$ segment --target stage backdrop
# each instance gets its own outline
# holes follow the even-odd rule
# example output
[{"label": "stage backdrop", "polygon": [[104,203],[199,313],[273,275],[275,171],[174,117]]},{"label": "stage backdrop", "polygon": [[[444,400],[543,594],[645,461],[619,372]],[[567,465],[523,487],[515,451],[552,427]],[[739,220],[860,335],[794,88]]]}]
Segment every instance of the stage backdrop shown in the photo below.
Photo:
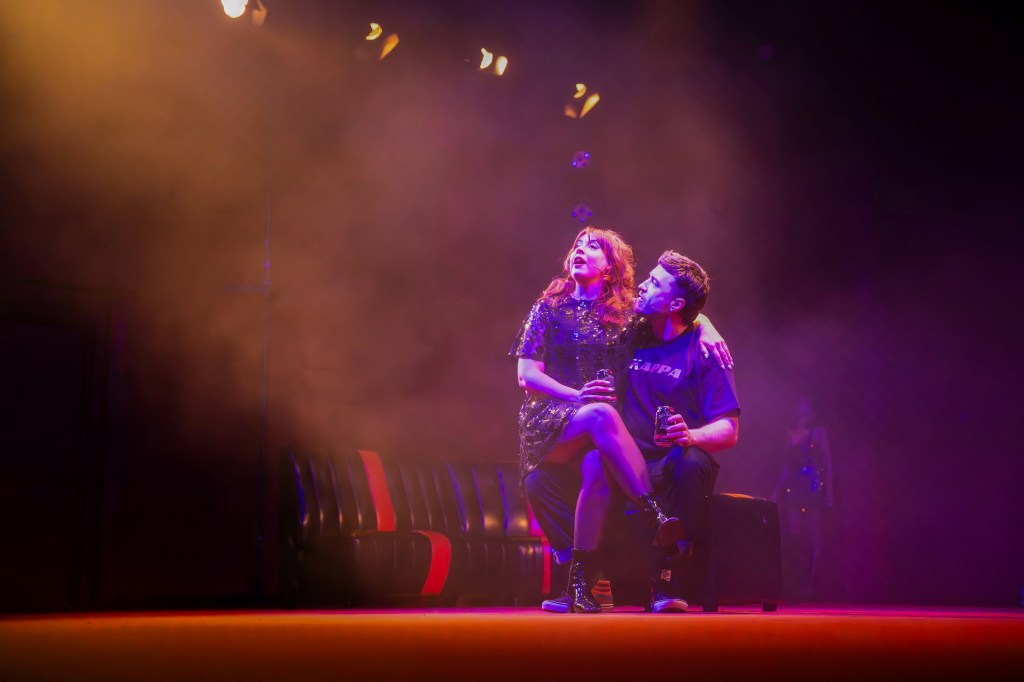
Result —
[{"label": "stage backdrop", "polygon": [[[663,3],[524,2],[502,8],[470,3],[270,1],[264,25],[225,17],[218,2],[148,3],[108,0],[73,5],[47,1],[0,7],[4,117],[0,140],[5,165],[3,251],[10,346],[32,361],[9,361],[18,389],[4,392],[7,446],[0,455],[0,484],[29,509],[30,488],[44,478],[72,523],[52,537],[52,525],[13,509],[0,522],[4,537],[47,537],[54,554],[32,552],[23,570],[51,576],[29,602],[39,608],[252,603],[275,593],[277,453],[284,443],[372,449],[391,455],[515,458],[518,390],[508,348],[520,323],[585,221],[618,230],[635,247],[641,278],[667,247],[701,261],[713,278],[707,312],[731,345],[743,410],[739,446],[721,455],[720,489],[769,496],[798,398],[811,395],[819,407],[835,457],[835,507],[830,514],[819,599],[932,604],[1018,604],[1024,579],[1018,426],[1022,415],[1020,287],[1012,267],[1021,226],[1018,117],[1009,96],[1020,80],[1019,29],[991,6],[916,11],[855,2],[827,8],[781,0],[740,9],[709,2]],[[85,312],[96,333],[24,325],[42,295],[50,308]],[[23,466],[48,448],[77,463],[70,479],[47,478]],[[503,74],[481,67],[482,49],[509,62]],[[69,441],[29,437],[52,423]],[[372,21],[382,26],[382,38],[368,42]],[[385,56],[380,45],[393,34],[399,41]],[[105,364],[89,374],[82,357]]]}]

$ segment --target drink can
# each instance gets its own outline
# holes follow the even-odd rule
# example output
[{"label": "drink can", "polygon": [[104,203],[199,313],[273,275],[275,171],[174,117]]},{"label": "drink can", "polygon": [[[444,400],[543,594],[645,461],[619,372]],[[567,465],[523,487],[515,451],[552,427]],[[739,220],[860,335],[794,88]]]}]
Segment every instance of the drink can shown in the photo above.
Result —
[{"label": "drink can", "polygon": [[667,431],[669,424],[669,419],[673,413],[672,407],[662,405],[657,407],[655,423],[655,441],[659,440],[659,437],[663,437],[667,435]]},{"label": "drink can", "polygon": [[603,368],[596,371],[595,379],[600,380],[607,381],[614,384],[614,376],[612,370]]}]

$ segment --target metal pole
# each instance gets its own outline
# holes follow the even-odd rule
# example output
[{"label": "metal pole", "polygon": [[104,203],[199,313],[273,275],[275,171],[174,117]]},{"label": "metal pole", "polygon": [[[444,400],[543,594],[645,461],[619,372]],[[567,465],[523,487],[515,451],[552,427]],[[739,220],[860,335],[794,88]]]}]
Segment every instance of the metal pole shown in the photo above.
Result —
[{"label": "metal pole", "polygon": [[270,285],[271,191],[268,180],[266,192],[263,280],[261,286],[263,325],[259,431],[257,532],[256,596],[259,601],[263,599],[264,580],[266,509],[266,478],[268,423],[268,376]]}]

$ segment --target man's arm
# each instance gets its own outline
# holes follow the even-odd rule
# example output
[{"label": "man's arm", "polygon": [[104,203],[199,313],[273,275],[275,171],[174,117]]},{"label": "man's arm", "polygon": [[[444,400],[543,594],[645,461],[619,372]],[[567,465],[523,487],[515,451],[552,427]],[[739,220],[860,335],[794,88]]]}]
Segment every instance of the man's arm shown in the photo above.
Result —
[{"label": "man's arm", "polygon": [[734,410],[722,415],[706,425],[695,429],[689,429],[681,415],[673,414],[670,418],[670,423],[667,431],[668,439],[684,447],[695,446],[707,452],[712,453],[732,447],[738,442],[739,416],[739,410]]}]

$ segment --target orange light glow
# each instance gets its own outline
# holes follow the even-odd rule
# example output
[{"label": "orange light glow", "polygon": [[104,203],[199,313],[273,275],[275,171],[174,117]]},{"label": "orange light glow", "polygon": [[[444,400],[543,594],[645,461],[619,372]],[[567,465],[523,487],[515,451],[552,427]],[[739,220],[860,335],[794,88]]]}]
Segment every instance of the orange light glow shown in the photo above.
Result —
[{"label": "orange light glow", "polygon": [[370,24],[371,31],[365,38],[365,40],[370,41],[375,40],[382,35],[382,27],[378,23],[372,22]]},{"label": "orange light glow", "polygon": [[577,118],[577,114],[574,108],[570,104],[566,104],[564,109],[564,113],[566,117]]},{"label": "orange light glow", "polygon": [[496,61],[495,68],[495,73],[500,76],[502,76],[507,68],[508,60],[505,56],[499,56]]},{"label": "orange light glow", "polygon": [[380,58],[382,61],[399,43],[399,38],[397,34],[392,33],[386,37],[382,47]]},{"label": "orange light glow", "polygon": [[256,0],[256,6],[252,11],[251,16],[253,25],[259,27],[264,24],[268,13],[267,9],[260,0]]},{"label": "orange light glow", "polygon": [[586,93],[586,88],[585,84],[581,83],[577,83],[575,86],[576,90],[575,94],[573,96],[574,99],[579,99],[583,97]]}]

